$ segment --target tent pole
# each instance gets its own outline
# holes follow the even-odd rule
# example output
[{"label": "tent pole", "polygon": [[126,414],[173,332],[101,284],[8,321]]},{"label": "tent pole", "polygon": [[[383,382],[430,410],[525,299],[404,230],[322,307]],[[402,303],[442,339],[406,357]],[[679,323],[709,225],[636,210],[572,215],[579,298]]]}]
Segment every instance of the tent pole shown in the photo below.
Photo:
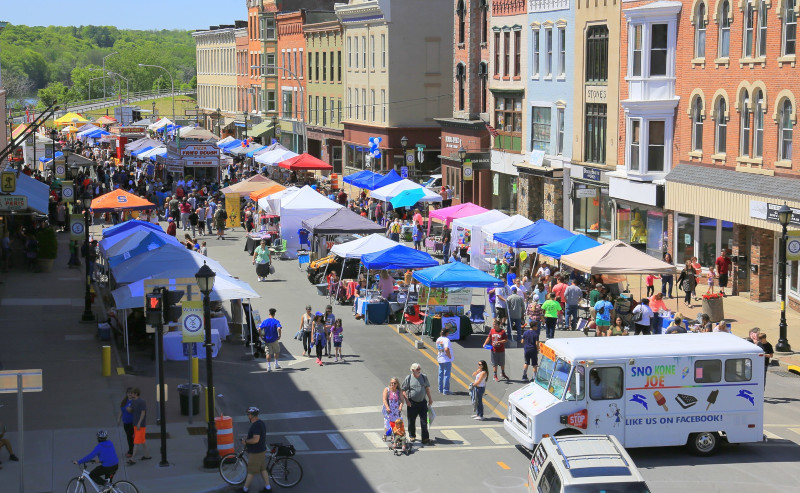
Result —
[{"label": "tent pole", "polygon": [[[341,272],[339,278],[339,283],[341,287],[341,285],[343,277],[343,273],[346,265],[347,257],[345,257],[347,256],[343,257],[342,266]],[[329,303],[331,303],[332,305],[331,299],[335,300],[335,294],[329,293]],[[337,290],[338,292],[338,288],[337,286]]]},{"label": "tent pole", "polygon": [[[429,306],[430,292],[432,288],[429,285],[426,300],[425,320],[427,321],[428,317],[429,310]],[[422,337],[424,333],[424,327],[423,325],[423,330],[421,331],[419,340],[422,342]]]},{"label": "tent pole", "polygon": [[405,329],[407,326],[405,319],[405,316],[408,305],[408,303],[410,296],[410,286],[407,286],[408,289],[404,305],[403,312],[403,322],[401,326]]},{"label": "tent pole", "polygon": [[[124,334],[126,351],[127,365],[130,368],[130,358],[129,341],[129,337],[127,325],[127,316],[124,316],[123,319]],[[127,314],[127,309],[123,309],[123,313]]]}]

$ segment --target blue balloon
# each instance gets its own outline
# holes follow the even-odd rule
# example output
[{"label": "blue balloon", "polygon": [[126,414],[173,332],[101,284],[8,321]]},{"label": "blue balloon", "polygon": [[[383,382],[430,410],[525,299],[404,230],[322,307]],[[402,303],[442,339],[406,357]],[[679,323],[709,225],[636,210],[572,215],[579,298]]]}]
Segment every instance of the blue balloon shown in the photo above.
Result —
[{"label": "blue balloon", "polygon": [[375,154],[375,158],[378,159],[380,159],[382,155],[380,152],[376,152]]}]

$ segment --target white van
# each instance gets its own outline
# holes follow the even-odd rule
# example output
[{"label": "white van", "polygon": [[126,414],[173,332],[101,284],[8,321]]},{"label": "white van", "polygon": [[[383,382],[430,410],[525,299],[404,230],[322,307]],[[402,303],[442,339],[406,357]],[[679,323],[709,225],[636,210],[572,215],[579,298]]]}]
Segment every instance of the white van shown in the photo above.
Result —
[{"label": "white van", "polygon": [[685,334],[618,337],[551,339],[540,345],[540,366],[533,382],[510,395],[505,428],[518,442],[530,450],[545,437],[584,434],[606,434],[616,436],[624,447],[641,447],[686,445],[697,455],[711,455],[716,451],[722,438],[731,443],[757,442],[763,440],[763,412],[764,354],[758,346],[728,333]]},{"label": "white van", "polygon": [[532,455],[528,476],[528,492],[533,493],[594,493],[603,492],[626,493],[650,493],[649,488],[630,457],[615,437],[607,435],[549,437],[541,441]]}]

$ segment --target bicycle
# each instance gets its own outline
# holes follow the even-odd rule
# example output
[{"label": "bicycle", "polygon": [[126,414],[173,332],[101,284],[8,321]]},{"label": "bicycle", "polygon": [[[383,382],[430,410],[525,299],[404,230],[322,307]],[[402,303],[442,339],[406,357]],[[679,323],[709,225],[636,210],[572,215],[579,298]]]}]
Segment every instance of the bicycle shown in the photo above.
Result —
[{"label": "bicycle", "polygon": [[81,475],[71,479],[68,484],[66,491],[68,493],[87,493],[86,482],[96,493],[138,493],[138,490],[133,483],[125,480],[118,481],[112,484],[113,476],[106,480],[106,484],[100,485],[96,484],[91,478],[86,465],[96,461],[89,461],[89,462],[77,465],[81,471]]},{"label": "bicycle", "polygon": [[[266,468],[271,480],[281,487],[290,488],[300,483],[303,476],[303,469],[299,462],[291,457],[295,454],[295,448],[291,445],[287,446],[281,443],[272,443],[267,453],[267,461]],[[222,479],[231,485],[240,485],[244,483],[247,475],[247,465],[246,450],[242,449],[241,451],[227,454],[221,459],[219,469]]]}]

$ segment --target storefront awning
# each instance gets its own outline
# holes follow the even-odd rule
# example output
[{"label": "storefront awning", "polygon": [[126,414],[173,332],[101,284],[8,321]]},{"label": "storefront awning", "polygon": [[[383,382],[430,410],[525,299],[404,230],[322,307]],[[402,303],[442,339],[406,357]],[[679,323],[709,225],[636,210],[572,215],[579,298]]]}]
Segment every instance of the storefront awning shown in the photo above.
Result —
[{"label": "storefront awning", "polygon": [[247,131],[248,136],[255,137],[259,137],[264,134],[272,131],[273,125],[271,121],[264,121],[264,122],[257,124]]}]

